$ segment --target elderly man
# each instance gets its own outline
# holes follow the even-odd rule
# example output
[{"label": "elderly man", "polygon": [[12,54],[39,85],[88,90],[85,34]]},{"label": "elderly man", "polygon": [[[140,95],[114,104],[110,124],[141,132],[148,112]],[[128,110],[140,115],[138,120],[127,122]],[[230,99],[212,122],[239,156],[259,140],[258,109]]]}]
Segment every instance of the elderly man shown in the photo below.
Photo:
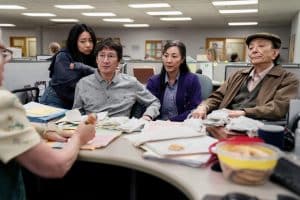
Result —
[{"label": "elderly man", "polygon": [[257,33],[247,37],[246,42],[248,49],[248,55],[253,66],[248,69],[241,70],[233,74],[225,83],[221,85],[219,89],[212,94],[206,101],[202,102],[192,114],[193,118],[205,118],[206,114],[211,111],[217,109],[227,108],[228,110],[229,117],[245,116],[257,119],[278,120],[284,117],[288,110],[289,104],[289,100],[297,96],[299,84],[299,80],[291,73],[283,69],[277,62],[279,58],[279,51],[281,44],[281,39],[276,35],[268,33]]},{"label": "elderly man", "polygon": [[96,53],[96,61],[99,69],[93,74],[81,79],[76,87],[75,94],[75,98],[73,108],[79,108],[88,113],[93,112],[97,113],[107,111],[109,116],[127,116],[129,117],[134,104],[137,102],[145,106],[146,110],[143,115],[143,119],[150,120],[156,118],[159,114],[160,104],[159,100],[139,82],[134,77],[116,72],[122,57],[122,45],[119,43],[114,41],[110,38],[109,38],[97,44],[95,51]]}]

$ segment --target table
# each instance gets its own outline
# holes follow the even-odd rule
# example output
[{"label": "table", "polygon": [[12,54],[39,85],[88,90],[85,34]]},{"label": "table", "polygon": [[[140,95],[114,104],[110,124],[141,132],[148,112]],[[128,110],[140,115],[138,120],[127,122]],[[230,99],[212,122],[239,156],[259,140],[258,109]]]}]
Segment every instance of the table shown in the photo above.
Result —
[{"label": "table", "polygon": [[284,188],[270,182],[268,182],[261,186],[245,186],[232,183],[224,179],[221,173],[214,172],[208,168],[193,168],[185,166],[168,163],[164,163],[142,159],[142,151],[136,148],[127,140],[121,137],[114,141],[107,147],[103,149],[99,149],[92,151],[80,151],[78,159],[84,161],[108,164],[125,167],[144,172],[160,178],[161,179],[173,185],[185,194],[189,199],[200,200],[207,194],[211,194],[224,195],[230,192],[241,192],[249,194],[254,194],[260,198],[269,200],[277,198],[277,194],[284,194],[300,198],[296,194],[289,191]]}]

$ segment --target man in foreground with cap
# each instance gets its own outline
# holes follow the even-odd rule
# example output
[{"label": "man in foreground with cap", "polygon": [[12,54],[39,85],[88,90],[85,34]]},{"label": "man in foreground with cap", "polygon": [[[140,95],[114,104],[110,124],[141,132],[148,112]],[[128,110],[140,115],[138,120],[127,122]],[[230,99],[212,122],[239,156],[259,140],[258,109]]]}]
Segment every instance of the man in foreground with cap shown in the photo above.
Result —
[{"label": "man in foreground with cap", "polygon": [[279,49],[281,45],[281,39],[276,35],[268,33],[257,33],[247,37],[246,42],[248,49],[248,55],[253,66],[248,69],[239,70],[226,80],[219,88],[219,89],[212,93],[210,97],[204,101],[191,113],[194,118],[205,118],[207,113],[211,112],[212,110],[225,108],[228,109],[229,117],[234,117],[245,116],[256,119],[277,120],[282,119],[288,111],[289,104],[289,100],[297,96],[299,84],[299,80],[291,73],[286,71],[277,62],[279,58]]}]

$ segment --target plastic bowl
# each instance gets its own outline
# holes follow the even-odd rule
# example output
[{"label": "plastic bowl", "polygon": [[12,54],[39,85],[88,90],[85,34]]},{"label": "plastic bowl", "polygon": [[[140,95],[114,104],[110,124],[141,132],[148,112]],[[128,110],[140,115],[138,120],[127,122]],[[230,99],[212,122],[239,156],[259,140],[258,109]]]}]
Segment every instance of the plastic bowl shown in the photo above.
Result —
[{"label": "plastic bowl", "polygon": [[224,177],[231,181],[239,184],[250,185],[259,185],[265,183],[268,179],[277,163],[278,158],[280,154],[280,150],[273,146],[263,143],[258,142],[241,144],[226,142],[220,142],[216,147],[216,152],[218,156],[220,162]]}]

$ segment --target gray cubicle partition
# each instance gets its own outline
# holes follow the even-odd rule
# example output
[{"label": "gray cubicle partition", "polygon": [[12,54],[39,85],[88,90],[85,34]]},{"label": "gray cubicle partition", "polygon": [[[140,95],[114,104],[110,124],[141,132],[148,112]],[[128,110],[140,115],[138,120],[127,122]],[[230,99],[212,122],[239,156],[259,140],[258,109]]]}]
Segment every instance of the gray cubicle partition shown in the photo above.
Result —
[{"label": "gray cubicle partition", "polygon": [[4,77],[4,82],[3,84],[5,88],[11,91],[17,89],[22,88],[26,85],[30,85],[33,86],[35,82],[40,81],[44,81],[48,82],[50,80],[49,77],[49,73],[48,68],[51,62],[47,61],[10,61],[12,62],[6,64],[5,67]]}]

